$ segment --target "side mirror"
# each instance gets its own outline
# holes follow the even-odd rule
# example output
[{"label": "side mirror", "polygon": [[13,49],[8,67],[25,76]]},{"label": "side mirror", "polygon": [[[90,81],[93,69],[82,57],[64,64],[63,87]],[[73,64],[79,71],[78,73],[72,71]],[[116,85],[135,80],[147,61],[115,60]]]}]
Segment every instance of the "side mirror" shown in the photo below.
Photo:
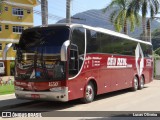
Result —
[{"label": "side mirror", "polygon": [[13,43],[10,43],[6,45],[3,51],[3,60],[6,60],[7,56],[7,53],[10,48],[11,47]]},{"label": "side mirror", "polygon": [[64,42],[61,48],[61,61],[67,61],[68,60],[68,56],[67,51],[68,47],[70,44],[70,40],[68,40]]}]

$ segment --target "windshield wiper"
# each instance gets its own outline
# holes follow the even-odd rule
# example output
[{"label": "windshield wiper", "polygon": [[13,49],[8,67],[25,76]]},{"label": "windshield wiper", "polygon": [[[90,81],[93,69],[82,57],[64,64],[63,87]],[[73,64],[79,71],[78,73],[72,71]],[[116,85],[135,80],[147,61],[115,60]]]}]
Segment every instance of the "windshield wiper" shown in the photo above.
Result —
[{"label": "windshield wiper", "polygon": [[43,55],[44,49],[42,45],[41,58],[41,65],[43,70],[44,76],[45,79],[49,80],[50,78],[48,74],[48,70],[46,68],[46,64],[43,58]]}]

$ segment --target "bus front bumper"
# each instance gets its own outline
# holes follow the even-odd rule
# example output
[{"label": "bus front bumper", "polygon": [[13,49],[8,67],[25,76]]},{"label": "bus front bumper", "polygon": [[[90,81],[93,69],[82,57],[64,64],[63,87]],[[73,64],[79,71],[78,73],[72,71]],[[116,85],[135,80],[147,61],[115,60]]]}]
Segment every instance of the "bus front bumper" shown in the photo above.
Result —
[{"label": "bus front bumper", "polygon": [[68,101],[68,87],[65,87],[63,90],[59,91],[51,92],[53,91],[41,92],[31,91],[27,91],[15,90],[15,94],[16,98],[21,99],[37,100],[41,100],[54,101],[60,101],[64,102]]}]

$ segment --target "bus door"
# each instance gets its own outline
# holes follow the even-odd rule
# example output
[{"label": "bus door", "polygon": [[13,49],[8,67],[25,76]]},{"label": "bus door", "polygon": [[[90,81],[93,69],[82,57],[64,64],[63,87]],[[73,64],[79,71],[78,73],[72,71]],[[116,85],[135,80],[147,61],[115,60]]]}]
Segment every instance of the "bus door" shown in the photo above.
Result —
[{"label": "bus door", "polygon": [[74,75],[78,73],[79,67],[79,62],[78,58],[79,54],[78,50],[78,46],[72,43],[71,44],[70,53],[69,66],[69,73],[70,75]]},{"label": "bus door", "polygon": [[69,62],[68,66],[69,74],[68,86],[70,92],[69,94],[69,98],[75,99],[83,96],[83,92],[82,89],[83,89],[85,84],[84,79],[85,81],[85,76],[84,74],[86,73],[81,72],[83,68],[83,66],[85,55],[85,30],[86,29],[82,28],[77,27],[79,28],[74,28],[72,31],[70,47],[70,51],[68,52],[70,52],[68,62]]}]

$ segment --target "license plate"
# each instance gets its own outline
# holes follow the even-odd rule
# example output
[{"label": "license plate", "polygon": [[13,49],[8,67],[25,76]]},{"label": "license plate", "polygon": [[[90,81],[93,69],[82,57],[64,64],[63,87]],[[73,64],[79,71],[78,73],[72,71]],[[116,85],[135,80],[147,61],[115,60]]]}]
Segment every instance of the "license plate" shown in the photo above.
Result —
[{"label": "license plate", "polygon": [[38,94],[31,94],[31,97],[35,99],[39,99],[40,97],[40,95]]}]

